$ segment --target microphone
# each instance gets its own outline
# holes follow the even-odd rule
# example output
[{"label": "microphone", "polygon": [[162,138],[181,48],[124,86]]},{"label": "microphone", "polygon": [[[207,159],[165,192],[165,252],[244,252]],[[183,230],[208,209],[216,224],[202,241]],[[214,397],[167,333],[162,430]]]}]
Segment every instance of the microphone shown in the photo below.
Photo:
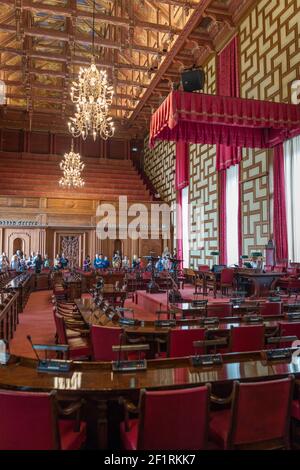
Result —
[{"label": "microphone", "polygon": [[29,342],[31,346],[33,351],[34,351],[36,357],[39,363],[43,362],[40,358],[35,348],[34,347],[31,336],[29,335],[27,335],[27,339]]}]

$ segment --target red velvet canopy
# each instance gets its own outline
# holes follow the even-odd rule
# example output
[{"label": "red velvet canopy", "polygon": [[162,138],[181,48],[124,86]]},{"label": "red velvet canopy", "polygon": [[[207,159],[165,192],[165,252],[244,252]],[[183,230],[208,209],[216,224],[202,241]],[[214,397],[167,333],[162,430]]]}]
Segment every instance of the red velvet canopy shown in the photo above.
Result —
[{"label": "red velvet canopy", "polygon": [[259,148],[267,148],[272,147],[291,137],[300,134],[300,106],[291,104],[279,103],[249,99],[245,99],[223,96],[209,95],[201,93],[189,93],[181,91],[173,91],[165,100],[152,116],[150,127],[150,147],[154,146],[155,141],[160,140],[177,141],[181,140],[186,142],[208,144],[223,144],[236,147]]}]

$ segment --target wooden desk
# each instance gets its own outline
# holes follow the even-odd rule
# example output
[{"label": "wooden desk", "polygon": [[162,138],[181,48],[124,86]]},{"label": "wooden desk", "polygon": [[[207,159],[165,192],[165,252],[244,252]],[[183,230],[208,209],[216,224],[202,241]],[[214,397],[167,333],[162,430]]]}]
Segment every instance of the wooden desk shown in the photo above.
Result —
[{"label": "wooden desk", "polygon": [[9,342],[12,338],[18,322],[18,293],[1,293],[0,296],[0,339],[4,339]]},{"label": "wooden desk", "polygon": [[73,301],[77,298],[80,298],[82,293],[81,288],[81,275],[76,273],[68,273],[63,276],[63,284],[66,289],[67,293],[67,298],[69,301]]},{"label": "wooden desk", "polygon": [[187,316],[192,316],[194,317],[199,316],[206,316],[207,314],[207,306],[197,306],[195,303],[191,302],[184,302],[180,303],[171,303],[170,306],[170,310],[172,310],[181,314],[181,318],[185,318]]},{"label": "wooden desk", "polygon": [[[155,321],[138,321],[136,325],[120,325],[117,320],[114,321],[96,307],[91,297],[86,299],[78,299],[75,302],[84,320],[88,326],[95,325],[99,325],[109,327],[121,327],[126,333],[130,344],[130,339],[144,338],[142,342],[147,342],[150,346],[150,351],[146,357],[153,359],[157,352],[158,342],[167,344],[168,337],[169,333],[172,328],[179,329],[190,329],[204,327],[206,331],[206,338],[211,339],[214,337],[226,337],[229,345],[229,340],[231,329],[238,326],[247,326],[250,324],[242,321],[242,316],[225,317],[220,319],[219,324],[202,325],[201,321],[204,317],[177,320],[175,327],[164,327],[156,326]],[[272,316],[264,317],[263,323],[265,327],[265,331],[266,335],[273,335],[277,333],[278,326],[278,322],[283,320],[288,321],[288,317],[283,314],[279,316]]]},{"label": "wooden desk", "polygon": [[102,288],[97,290],[103,297],[106,300],[113,306],[117,305],[123,307],[127,294],[126,290],[124,290],[120,288],[117,288],[113,285],[107,284]]},{"label": "wooden desk", "polygon": [[249,293],[252,298],[266,297],[270,296],[270,291],[274,290],[276,284],[279,279],[285,276],[285,273],[269,272],[271,273],[252,272],[254,273],[246,272],[239,272],[235,275],[242,280],[248,280],[252,285],[251,290]]},{"label": "wooden desk", "polygon": [[[103,448],[113,447],[119,435],[119,425],[122,415],[118,406],[118,399],[122,396],[137,402],[140,390],[144,388],[155,390],[193,387],[210,382],[212,386],[212,392],[220,396],[226,395],[231,391],[233,380],[248,381],[254,381],[281,378],[293,373],[298,379],[300,375],[300,358],[296,356],[293,362],[266,363],[261,358],[261,352],[230,354],[223,355],[223,365],[210,367],[193,367],[190,363],[189,358],[156,360],[148,361],[148,370],[135,373],[114,373],[111,369],[111,363],[94,363],[74,362],[69,373],[61,374],[39,373],[36,369],[37,364],[35,360],[17,357],[13,357],[8,365],[0,366],[0,385],[2,389],[48,392],[56,390],[60,401],[71,401],[80,398],[86,399],[85,414],[83,418],[88,422],[88,427],[97,438],[96,446]],[[112,406],[117,407],[117,412],[111,413]],[[108,434],[108,425],[110,430]]]},{"label": "wooden desk", "polygon": [[10,281],[4,287],[5,291],[14,291],[18,293],[18,313],[22,312],[26,304],[30,294],[34,290],[35,282],[35,277],[34,273],[26,272],[21,274],[20,274]]}]

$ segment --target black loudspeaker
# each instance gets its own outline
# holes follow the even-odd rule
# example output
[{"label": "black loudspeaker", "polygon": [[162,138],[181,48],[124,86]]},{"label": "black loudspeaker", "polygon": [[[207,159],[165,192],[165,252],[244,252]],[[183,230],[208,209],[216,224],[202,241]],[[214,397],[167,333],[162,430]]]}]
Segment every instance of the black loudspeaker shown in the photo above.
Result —
[{"label": "black loudspeaker", "polygon": [[181,78],[183,89],[184,91],[189,92],[203,90],[205,82],[205,75],[204,70],[200,68],[201,69],[194,69],[186,70],[181,73]]}]

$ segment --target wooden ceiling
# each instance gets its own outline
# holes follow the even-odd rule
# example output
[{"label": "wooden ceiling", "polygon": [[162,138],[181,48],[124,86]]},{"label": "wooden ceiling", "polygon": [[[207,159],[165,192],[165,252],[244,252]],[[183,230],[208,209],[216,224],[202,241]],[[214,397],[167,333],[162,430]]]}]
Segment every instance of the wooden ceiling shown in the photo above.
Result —
[{"label": "wooden ceiling", "polygon": [[[151,113],[169,93],[172,82],[178,82],[182,68],[203,64],[211,54],[217,53],[234,33],[241,19],[257,1],[250,0],[96,0],[95,30],[96,62],[98,66],[106,68],[115,91],[115,96],[111,110],[116,126],[116,137],[137,137],[143,135],[148,127]],[[69,96],[70,83],[78,76],[79,67],[89,65],[92,51],[92,32],[93,0],[0,0],[0,78],[7,84],[7,104],[0,109],[0,126],[56,131],[67,131],[67,119],[75,111]]]}]

